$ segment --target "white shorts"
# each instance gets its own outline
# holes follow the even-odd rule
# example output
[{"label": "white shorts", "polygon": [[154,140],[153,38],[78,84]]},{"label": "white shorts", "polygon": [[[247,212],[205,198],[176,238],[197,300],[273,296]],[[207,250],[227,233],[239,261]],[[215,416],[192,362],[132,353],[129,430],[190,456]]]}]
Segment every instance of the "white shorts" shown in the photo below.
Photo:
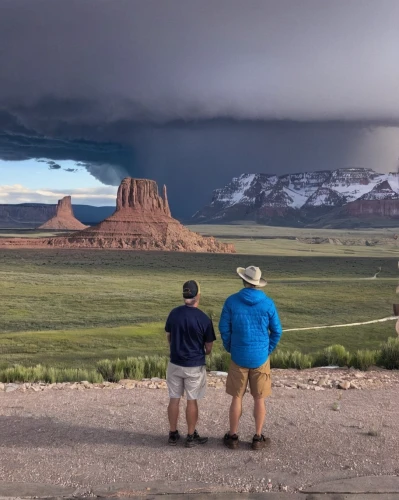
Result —
[{"label": "white shorts", "polygon": [[187,400],[194,400],[201,399],[205,396],[207,383],[206,376],[206,365],[195,367],[182,367],[169,362],[166,376],[169,393],[169,398],[181,398],[185,390]]}]

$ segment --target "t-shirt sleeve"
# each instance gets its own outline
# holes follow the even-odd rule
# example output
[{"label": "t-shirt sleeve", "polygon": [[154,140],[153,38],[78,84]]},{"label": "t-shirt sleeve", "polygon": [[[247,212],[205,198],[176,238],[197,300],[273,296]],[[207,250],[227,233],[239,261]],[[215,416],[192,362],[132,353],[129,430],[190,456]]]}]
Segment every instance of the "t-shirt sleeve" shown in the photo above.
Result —
[{"label": "t-shirt sleeve", "polygon": [[170,313],[166,321],[165,327],[165,331],[169,333],[171,333],[171,313]]},{"label": "t-shirt sleeve", "polygon": [[205,343],[210,343],[216,340],[216,338],[215,334],[212,320],[209,319],[207,326],[206,326],[204,338]]}]

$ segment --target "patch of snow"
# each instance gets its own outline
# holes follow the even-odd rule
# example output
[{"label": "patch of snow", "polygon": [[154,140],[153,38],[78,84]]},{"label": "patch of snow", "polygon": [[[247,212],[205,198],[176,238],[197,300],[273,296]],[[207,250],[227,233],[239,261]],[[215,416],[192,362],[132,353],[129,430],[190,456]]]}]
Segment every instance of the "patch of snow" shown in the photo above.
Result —
[{"label": "patch of snow", "polygon": [[303,206],[306,202],[308,198],[305,193],[299,191],[295,191],[289,188],[284,187],[283,190],[292,200],[292,202],[288,205],[292,208],[299,208]]}]

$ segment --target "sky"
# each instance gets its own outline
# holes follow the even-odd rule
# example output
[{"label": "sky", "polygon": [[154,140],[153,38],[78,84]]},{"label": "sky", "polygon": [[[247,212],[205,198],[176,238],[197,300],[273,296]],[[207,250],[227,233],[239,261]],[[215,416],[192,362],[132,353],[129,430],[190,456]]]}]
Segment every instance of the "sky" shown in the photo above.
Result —
[{"label": "sky", "polygon": [[27,203],[27,202],[56,204],[59,199],[70,194],[75,204],[87,204],[96,206],[115,205],[117,187],[104,185],[89,173],[85,167],[78,163],[68,160],[62,160],[57,163],[49,159],[40,158],[33,160],[0,162],[0,204],[17,203]]},{"label": "sky", "polygon": [[[188,216],[210,200],[212,190],[227,183],[233,176],[245,172],[283,173],[362,166],[380,171],[396,170],[399,154],[399,66],[397,59],[399,44],[399,1],[393,0],[184,0],[68,0],[0,0],[0,192],[4,200],[5,186],[22,185],[23,195],[11,190],[7,198],[42,196],[37,190],[87,189],[87,198],[102,204],[110,193],[94,190],[104,188],[114,189],[124,176],[152,178],[167,185],[172,212],[177,216]],[[77,173],[37,166],[41,157],[60,165],[79,165]],[[29,168],[41,171],[40,179],[27,173]]]}]

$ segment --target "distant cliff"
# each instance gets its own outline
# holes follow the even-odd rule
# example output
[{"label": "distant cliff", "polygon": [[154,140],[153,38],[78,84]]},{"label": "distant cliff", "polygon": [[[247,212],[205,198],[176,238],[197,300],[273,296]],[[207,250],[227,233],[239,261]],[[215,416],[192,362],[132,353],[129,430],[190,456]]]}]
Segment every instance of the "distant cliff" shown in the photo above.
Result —
[{"label": "distant cliff", "polygon": [[0,227],[7,228],[34,228],[44,223],[55,215],[56,211],[56,205],[38,204],[32,204],[26,203],[17,205],[7,204],[0,204]]},{"label": "distant cliff", "polygon": [[[29,229],[38,227],[56,215],[56,205],[28,203],[22,204],[0,204],[0,228],[25,228]],[[87,205],[73,205],[73,211],[76,218],[85,225],[92,225],[97,223],[109,216],[114,212],[116,206],[106,206],[98,207]]]}]

